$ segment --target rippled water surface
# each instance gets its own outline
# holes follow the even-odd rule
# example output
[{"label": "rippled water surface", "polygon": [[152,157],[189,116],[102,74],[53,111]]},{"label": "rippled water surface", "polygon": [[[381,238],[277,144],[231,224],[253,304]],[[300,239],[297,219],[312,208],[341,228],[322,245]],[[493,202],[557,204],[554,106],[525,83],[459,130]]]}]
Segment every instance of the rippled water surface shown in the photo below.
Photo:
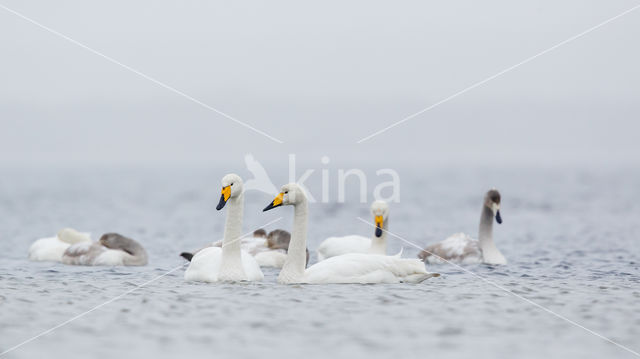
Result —
[{"label": "rippled water surface", "polygon": [[[476,235],[483,192],[495,184],[503,194],[503,224],[495,227],[495,242],[509,260],[507,267],[469,266],[464,267],[492,283],[450,265],[429,268],[443,275],[418,285],[356,285],[284,286],[275,284],[276,270],[266,270],[265,282],[246,284],[193,284],[182,281],[184,261],[176,254],[221,238],[225,213],[215,211],[223,170],[3,170],[0,179],[0,353],[87,311],[92,311],[7,353],[5,358],[104,358],[121,357],[166,358],[182,356],[211,357],[271,357],[277,355],[308,357],[479,357],[630,358],[634,355],[544,310],[541,306],[635,351],[640,351],[640,173],[629,170],[534,170],[530,169],[432,170],[414,168],[401,171],[401,202],[391,204],[390,231],[421,246],[461,230]],[[133,237],[148,247],[150,265],[138,268],[79,267],[30,262],[25,258],[30,243],[67,225],[98,235],[111,230]],[[325,236],[356,233],[368,235],[372,228],[356,219],[357,215],[369,219],[368,205],[351,196],[346,204],[312,204],[309,245],[312,251]],[[259,192],[248,192],[244,225],[246,232],[280,217],[284,218],[270,228],[291,228],[291,208],[260,212],[271,198]],[[389,253],[404,247],[404,255],[414,257],[419,250],[390,237]]]}]

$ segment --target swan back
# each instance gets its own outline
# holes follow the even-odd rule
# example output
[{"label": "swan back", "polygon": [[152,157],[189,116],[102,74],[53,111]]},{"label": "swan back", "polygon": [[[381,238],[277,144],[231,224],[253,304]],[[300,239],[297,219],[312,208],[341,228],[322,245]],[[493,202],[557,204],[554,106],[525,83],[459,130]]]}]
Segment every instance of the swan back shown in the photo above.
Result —
[{"label": "swan back", "polygon": [[58,232],[57,237],[63,242],[70,244],[92,241],[91,240],[89,233],[82,233],[74,229],[70,228],[64,228]]},{"label": "swan back", "polygon": [[313,284],[336,283],[418,283],[429,278],[439,276],[439,274],[427,272],[423,263],[417,259],[406,259],[395,256],[355,253],[352,253],[329,258],[312,266],[306,270],[302,282]]}]

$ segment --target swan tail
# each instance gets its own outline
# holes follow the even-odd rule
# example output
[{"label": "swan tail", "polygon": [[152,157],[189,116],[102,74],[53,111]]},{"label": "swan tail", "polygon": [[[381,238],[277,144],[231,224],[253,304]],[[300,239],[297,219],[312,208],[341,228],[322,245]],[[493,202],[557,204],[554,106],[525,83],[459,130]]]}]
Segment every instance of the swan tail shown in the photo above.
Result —
[{"label": "swan tail", "polygon": [[404,247],[401,247],[400,252],[398,254],[394,255],[394,257],[401,258],[402,255],[404,250]]},{"label": "swan tail", "polygon": [[184,258],[190,262],[192,259],[194,255],[194,254],[187,252],[182,252],[181,254],[180,252],[180,256]]}]

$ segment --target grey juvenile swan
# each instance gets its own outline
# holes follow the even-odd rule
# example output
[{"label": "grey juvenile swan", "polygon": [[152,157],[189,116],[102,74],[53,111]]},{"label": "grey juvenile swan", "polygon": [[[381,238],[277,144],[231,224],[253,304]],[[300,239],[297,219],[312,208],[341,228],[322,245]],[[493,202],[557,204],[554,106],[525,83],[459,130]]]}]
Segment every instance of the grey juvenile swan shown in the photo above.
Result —
[{"label": "grey juvenile swan", "polygon": [[139,243],[134,240],[116,233],[107,233],[102,236],[98,242],[86,241],[79,242],[68,247],[62,256],[62,263],[66,264],[75,265],[112,266],[139,266],[146,265],[148,261],[148,257],[146,251]]},{"label": "grey juvenile swan", "polygon": [[501,265],[507,264],[507,260],[497,248],[494,243],[493,238],[493,222],[494,218],[499,225],[503,222],[500,213],[501,194],[495,189],[486,192],[482,209],[478,236],[478,240],[472,239],[469,235],[462,233],[456,233],[443,241],[426,247],[417,257],[430,264],[439,264],[447,261],[457,263],[470,264],[481,263]]}]

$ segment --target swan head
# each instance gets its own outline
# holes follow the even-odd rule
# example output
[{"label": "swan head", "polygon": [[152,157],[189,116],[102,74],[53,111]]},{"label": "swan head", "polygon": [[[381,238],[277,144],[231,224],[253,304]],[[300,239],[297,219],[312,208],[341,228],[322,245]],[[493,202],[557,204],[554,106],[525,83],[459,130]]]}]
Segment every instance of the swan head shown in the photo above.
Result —
[{"label": "swan head", "polygon": [[227,174],[221,179],[222,188],[220,200],[216,208],[217,210],[221,210],[229,199],[236,197],[242,194],[243,188],[243,183],[241,177],[235,174]]},{"label": "swan head", "polygon": [[494,188],[488,191],[485,196],[484,203],[485,206],[492,210],[497,223],[500,224],[502,223],[502,219],[500,213],[500,208],[501,196],[498,190]]},{"label": "swan head", "polygon": [[253,237],[263,238],[267,238],[267,232],[263,229],[258,229],[253,232]]},{"label": "swan head", "polygon": [[276,197],[268,206],[262,210],[265,211],[284,205],[296,205],[302,203],[306,201],[306,196],[303,191],[298,185],[294,183],[290,183],[285,185],[281,187],[281,191]]},{"label": "swan head", "polygon": [[389,213],[389,207],[386,201],[378,200],[372,203],[371,208],[371,212],[374,217],[375,225],[376,225],[375,234],[376,237],[381,237],[383,233],[383,225],[385,221],[387,221]]},{"label": "swan head", "polygon": [[66,243],[73,244],[82,242],[91,241],[90,235],[86,233],[82,233],[70,228],[65,228],[61,230],[57,233],[58,239]]},{"label": "swan head", "polygon": [[140,245],[136,242],[129,238],[121,235],[117,233],[106,233],[99,238],[99,243],[105,247],[111,249],[118,249],[126,252],[134,256],[136,252],[139,249]]}]

